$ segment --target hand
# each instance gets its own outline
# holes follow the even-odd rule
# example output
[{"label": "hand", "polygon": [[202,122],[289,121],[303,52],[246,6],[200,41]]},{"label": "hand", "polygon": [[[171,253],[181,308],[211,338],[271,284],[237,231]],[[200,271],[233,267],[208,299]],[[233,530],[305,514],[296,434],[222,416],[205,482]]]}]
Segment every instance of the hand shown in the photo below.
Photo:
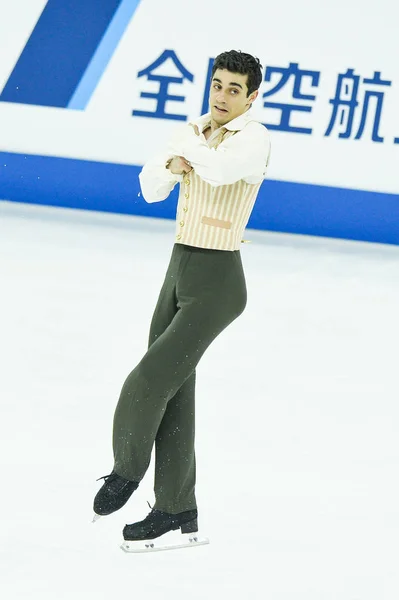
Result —
[{"label": "hand", "polygon": [[172,173],[177,174],[181,174],[190,172],[192,169],[191,164],[183,157],[179,156],[175,156],[169,163],[167,167]]}]

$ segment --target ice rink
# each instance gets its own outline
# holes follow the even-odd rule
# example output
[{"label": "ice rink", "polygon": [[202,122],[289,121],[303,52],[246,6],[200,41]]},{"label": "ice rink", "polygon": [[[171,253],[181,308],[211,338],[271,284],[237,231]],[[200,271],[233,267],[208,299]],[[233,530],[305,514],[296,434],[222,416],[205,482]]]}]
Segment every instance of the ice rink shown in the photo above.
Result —
[{"label": "ice rink", "polygon": [[151,466],[138,491],[121,511],[92,524],[92,500],[101,484],[96,479],[112,471],[111,433],[113,413],[123,380],[145,353],[149,325],[174,242],[175,222],[0,202],[0,310],[1,570],[0,596],[5,600],[103,600],[124,598],[150,600],[398,600],[399,596],[399,315],[399,247],[246,230],[242,254],[248,289],[248,305],[243,315],[218,337],[201,360],[197,373],[197,495],[201,533],[211,538],[210,546],[146,555],[127,555],[120,550],[123,526],[145,517],[153,500]]}]

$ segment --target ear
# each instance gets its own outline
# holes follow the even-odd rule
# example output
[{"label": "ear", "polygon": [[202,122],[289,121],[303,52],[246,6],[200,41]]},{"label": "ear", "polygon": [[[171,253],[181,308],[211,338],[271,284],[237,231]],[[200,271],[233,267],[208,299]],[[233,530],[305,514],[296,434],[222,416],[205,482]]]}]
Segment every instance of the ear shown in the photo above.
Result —
[{"label": "ear", "polygon": [[255,90],[248,98],[248,103],[246,104],[252,104],[258,96],[259,92],[259,90]]}]

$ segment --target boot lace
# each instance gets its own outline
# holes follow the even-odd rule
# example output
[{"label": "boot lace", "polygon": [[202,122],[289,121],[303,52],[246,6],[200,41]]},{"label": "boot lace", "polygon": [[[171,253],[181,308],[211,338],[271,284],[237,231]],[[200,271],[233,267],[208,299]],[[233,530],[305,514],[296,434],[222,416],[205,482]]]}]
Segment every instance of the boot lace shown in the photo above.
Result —
[{"label": "boot lace", "polygon": [[112,472],[112,473],[105,476],[100,477],[97,481],[104,479],[108,486],[110,491],[117,491],[121,489],[127,482],[126,480],[115,473]]}]

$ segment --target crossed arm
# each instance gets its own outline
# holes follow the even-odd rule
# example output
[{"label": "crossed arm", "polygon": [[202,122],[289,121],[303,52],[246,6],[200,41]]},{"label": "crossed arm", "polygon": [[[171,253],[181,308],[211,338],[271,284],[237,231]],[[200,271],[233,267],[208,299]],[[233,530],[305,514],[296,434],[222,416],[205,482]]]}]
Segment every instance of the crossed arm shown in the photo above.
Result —
[{"label": "crossed arm", "polygon": [[248,183],[256,184],[264,179],[270,151],[270,142],[267,130],[258,123],[254,122],[248,124],[244,129],[231,136],[219,145],[217,149],[209,148],[206,142],[192,126],[188,126],[182,134],[169,144],[167,151],[146,163],[139,176],[143,195],[147,202],[157,202],[167,198],[177,182],[181,181],[184,173],[192,169],[206,182],[215,187],[222,185],[228,185],[243,179]]}]

